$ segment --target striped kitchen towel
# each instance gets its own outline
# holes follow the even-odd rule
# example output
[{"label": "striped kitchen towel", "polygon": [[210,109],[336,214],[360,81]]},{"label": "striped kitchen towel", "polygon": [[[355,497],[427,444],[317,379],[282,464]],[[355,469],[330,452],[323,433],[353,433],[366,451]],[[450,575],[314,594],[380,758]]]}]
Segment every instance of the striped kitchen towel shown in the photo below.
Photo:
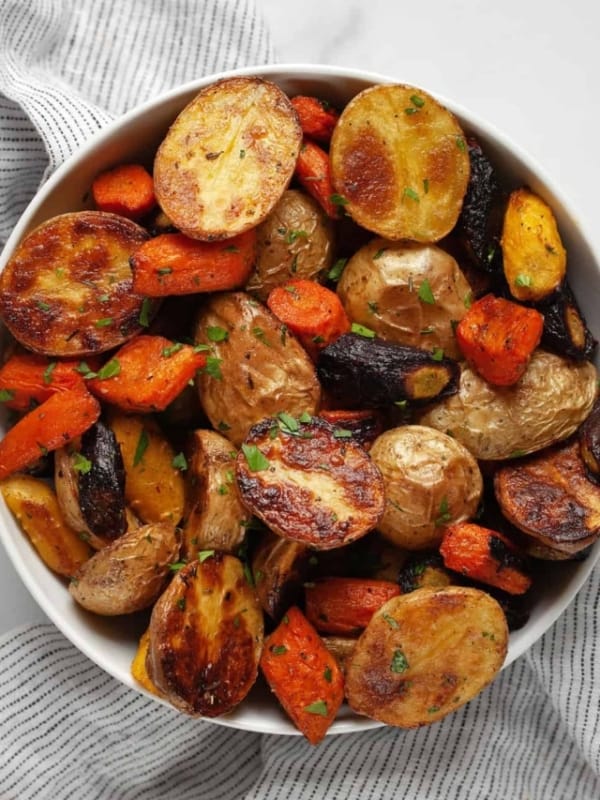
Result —
[{"label": "striped kitchen towel", "polygon": [[[330,737],[314,749],[301,738],[248,733],[189,718],[117,683],[80,653],[51,625],[41,624],[18,629],[0,638],[0,800],[337,800],[599,800],[600,794],[600,651],[596,606],[600,583],[600,567],[596,569],[570,608],[544,637],[476,699],[440,723],[417,730],[377,729],[360,734]],[[92,133],[123,111],[173,86],[211,72],[274,60],[269,36],[252,0],[0,0],[0,240],[6,239],[17,218],[41,182]]]}]

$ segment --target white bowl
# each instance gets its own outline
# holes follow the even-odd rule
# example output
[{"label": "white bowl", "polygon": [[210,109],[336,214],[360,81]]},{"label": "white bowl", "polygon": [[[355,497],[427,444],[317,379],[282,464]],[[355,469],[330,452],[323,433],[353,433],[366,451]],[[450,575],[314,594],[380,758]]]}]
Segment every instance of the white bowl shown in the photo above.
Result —
[{"label": "white bowl", "polygon": [[[1,270],[24,235],[44,220],[58,214],[86,207],[93,178],[102,170],[124,161],[142,159],[151,163],[153,153],[175,116],[201,88],[224,76],[257,74],[275,82],[290,94],[315,94],[341,107],[359,91],[375,83],[403,82],[401,76],[395,78],[328,66],[294,65],[277,65],[251,68],[213,75],[180,87],[134,109],[100,132],[55,172],[29,204],[9,239],[0,259]],[[0,537],[19,575],[41,608],[71,642],[103,669],[131,688],[143,692],[130,675],[130,664],[145,620],[138,617],[111,619],[88,614],[72,600],[63,581],[47,569],[16,524],[4,504],[0,503]],[[437,95],[441,102],[456,114],[466,130],[479,138],[486,152],[509,179],[528,185],[545,198],[554,210],[569,257],[571,282],[592,330],[600,334],[600,266],[573,210],[569,208],[558,187],[552,183],[533,159],[501,133],[455,102]],[[575,596],[600,556],[600,542],[597,542],[586,561],[548,563],[549,580],[536,588],[537,595],[530,619],[523,628],[511,634],[505,667],[522,654],[550,627]],[[265,733],[294,734],[298,733],[265,688],[260,683],[235,712],[213,722],[237,728]],[[379,723],[354,714],[344,706],[329,733],[348,733],[378,727]]]}]

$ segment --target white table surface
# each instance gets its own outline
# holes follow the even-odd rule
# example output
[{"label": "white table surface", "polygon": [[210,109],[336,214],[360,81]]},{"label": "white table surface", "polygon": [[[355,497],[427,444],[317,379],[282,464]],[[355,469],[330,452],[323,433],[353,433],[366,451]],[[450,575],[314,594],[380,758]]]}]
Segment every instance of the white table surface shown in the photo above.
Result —
[{"label": "white table surface", "polygon": [[[320,63],[359,68],[384,74],[438,93],[470,108],[510,136],[537,159],[551,179],[559,184],[577,212],[580,220],[600,250],[597,194],[600,183],[600,44],[598,40],[600,5],[594,0],[503,0],[494,3],[483,0],[421,0],[411,3],[394,0],[255,0],[270,25],[279,63]],[[23,585],[0,547],[0,634],[23,623],[47,619]]]}]

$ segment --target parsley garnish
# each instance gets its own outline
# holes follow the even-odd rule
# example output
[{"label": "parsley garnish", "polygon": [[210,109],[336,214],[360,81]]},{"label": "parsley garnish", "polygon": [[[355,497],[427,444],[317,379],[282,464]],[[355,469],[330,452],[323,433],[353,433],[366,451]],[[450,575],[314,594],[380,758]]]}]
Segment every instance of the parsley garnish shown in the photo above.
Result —
[{"label": "parsley garnish", "polygon": [[432,352],[431,357],[434,361],[442,361],[442,360],[444,356],[444,350],[439,347],[435,347]]},{"label": "parsley garnish", "polygon": [[263,471],[269,468],[270,464],[268,460],[256,445],[242,444],[242,450],[246,459],[250,471],[254,472]]},{"label": "parsley garnish", "polygon": [[99,328],[103,327],[107,327],[112,324],[113,320],[110,316],[106,318],[102,318],[95,321],[95,327]]},{"label": "parsley garnish", "polygon": [[219,342],[226,341],[229,335],[227,330],[219,326],[209,326],[206,331],[208,339],[213,342]]},{"label": "parsley garnish", "polygon": [[275,645],[270,648],[271,652],[275,655],[279,655],[283,654],[287,652],[287,647],[284,645]]},{"label": "parsley garnish", "polygon": [[172,466],[176,469],[183,471],[187,470],[188,466],[186,458],[183,452],[179,452],[172,460]]},{"label": "parsley garnish", "polygon": [[145,452],[149,444],[149,437],[147,432],[145,428],[142,428],[139,436],[134,455],[133,462],[133,466],[137,466],[142,460]]},{"label": "parsley garnish", "polygon": [[403,196],[407,197],[416,202],[421,202],[418,194],[413,188],[409,187],[405,187],[403,191]]},{"label": "parsley garnish", "polygon": [[395,673],[399,674],[405,672],[409,668],[409,664],[404,654],[401,649],[396,649],[393,654],[392,659],[390,665],[390,670]]},{"label": "parsley garnish", "polygon": [[358,323],[353,322],[351,326],[351,332],[355,333],[366,338],[375,338],[376,332]]},{"label": "parsley garnish", "polygon": [[436,526],[444,525],[450,521],[452,516],[449,510],[449,506],[448,501],[446,496],[444,496],[441,501],[438,513],[438,516],[435,521]]},{"label": "parsley garnish", "polygon": [[15,391],[10,389],[0,389],[0,402],[5,403],[11,401],[15,395]]},{"label": "parsley garnish", "polygon": [[210,557],[214,555],[216,550],[212,549],[214,550],[207,550],[199,551],[198,555],[198,559],[200,563],[202,563]]},{"label": "parsley garnish", "polygon": [[82,454],[78,452],[73,453],[72,465],[73,469],[81,474],[85,474],[89,473],[92,467],[92,462]]},{"label": "parsley garnish", "polygon": [[524,274],[519,274],[515,280],[515,285],[522,287],[528,287],[532,286],[532,280],[531,276]]},{"label": "parsley garnish", "polygon": [[178,342],[173,344],[170,346],[163,348],[162,353],[162,357],[169,357],[180,351],[184,345]]},{"label": "parsley garnish", "polygon": [[420,286],[418,291],[418,295],[419,299],[423,302],[431,305],[435,304],[435,298],[429,282],[427,279],[424,279]]},{"label": "parsley garnish", "polygon": [[318,715],[324,717],[328,717],[328,711],[326,702],[322,700],[318,700],[305,707],[303,710],[311,714]]},{"label": "parsley garnish", "polygon": [[334,281],[338,281],[341,276],[344,269],[347,263],[348,259],[346,258],[341,258],[336,260],[336,261],[328,272],[327,275],[328,279]]},{"label": "parsley garnish", "polygon": [[114,377],[120,373],[120,363],[116,357],[107,362],[98,372],[96,376],[94,373],[84,376],[86,377],[97,377],[102,380]]},{"label": "parsley garnish", "polygon": [[346,198],[339,194],[335,193],[330,196],[330,200],[334,205],[343,206],[347,205],[350,202]]},{"label": "parsley garnish", "polygon": [[52,381],[52,374],[57,365],[57,362],[50,362],[44,371],[43,378],[44,384],[49,385]]},{"label": "parsley garnish", "polygon": [[148,327],[150,322],[150,318],[152,307],[152,301],[148,298],[144,298],[142,302],[138,319],[139,323],[142,327]]}]

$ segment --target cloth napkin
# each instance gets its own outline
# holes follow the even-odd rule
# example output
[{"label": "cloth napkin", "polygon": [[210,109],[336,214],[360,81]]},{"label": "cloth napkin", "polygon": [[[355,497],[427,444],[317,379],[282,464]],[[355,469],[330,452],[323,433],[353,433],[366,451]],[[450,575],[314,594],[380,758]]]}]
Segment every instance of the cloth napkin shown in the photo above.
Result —
[{"label": "cloth napkin", "polygon": [[[435,725],[415,730],[380,728],[364,733],[329,737],[315,749],[300,737],[284,737],[243,732],[187,717],[122,686],[75,649],[54,626],[45,623],[19,628],[0,638],[0,799],[5,800],[192,800],[385,800],[402,797],[412,800],[598,800],[600,796],[600,652],[596,606],[600,583],[600,568],[596,568],[575,601],[548,633],[471,703]],[[275,60],[268,33],[253,0],[0,0],[0,240],[5,238],[40,183],[92,133],[129,108],[177,84],[219,70]]]}]

